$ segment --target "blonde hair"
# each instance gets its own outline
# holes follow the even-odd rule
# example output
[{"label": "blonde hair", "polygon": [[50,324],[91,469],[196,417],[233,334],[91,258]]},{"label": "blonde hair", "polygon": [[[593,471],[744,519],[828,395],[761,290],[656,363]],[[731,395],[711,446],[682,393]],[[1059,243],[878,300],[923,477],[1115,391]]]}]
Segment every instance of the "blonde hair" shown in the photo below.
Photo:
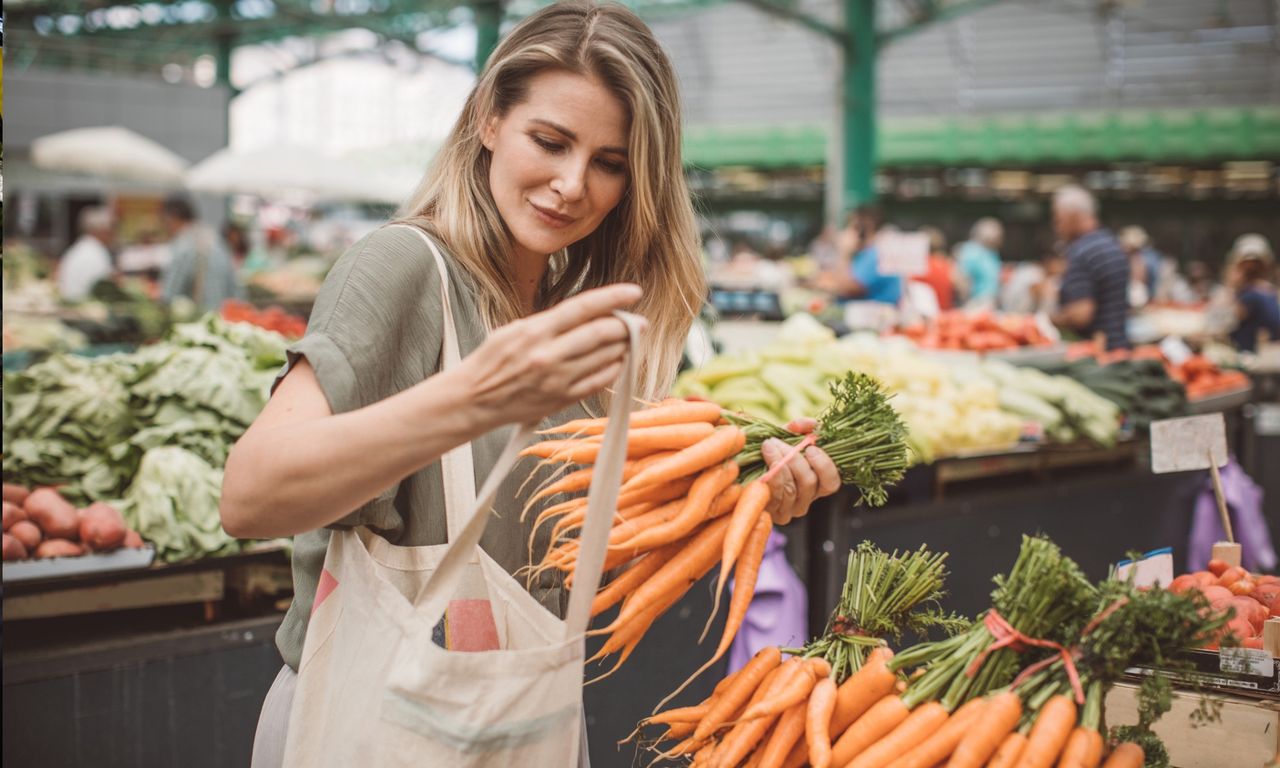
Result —
[{"label": "blonde hair", "polygon": [[553,255],[537,297],[537,308],[545,308],[578,291],[621,281],[637,282],[646,292],[634,309],[651,324],[643,340],[637,385],[639,397],[651,398],[662,395],[674,380],[689,327],[705,299],[706,291],[694,214],[681,160],[681,107],[674,69],[647,27],[633,12],[619,5],[566,1],[542,9],[518,25],[494,51],[435,162],[400,213],[401,219],[438,235],[476,284],[479,313],[490,329],[522,316],[512,274],[513,252],[511,236],[498,211],[489,186],[490,152],[482,145],[482,126],[492,116],[502,117],[527,97],[529,79],[545,71],[563,70],[599,79],[626,107],[630,122],[628,187],[621,201],[593,233]]}]

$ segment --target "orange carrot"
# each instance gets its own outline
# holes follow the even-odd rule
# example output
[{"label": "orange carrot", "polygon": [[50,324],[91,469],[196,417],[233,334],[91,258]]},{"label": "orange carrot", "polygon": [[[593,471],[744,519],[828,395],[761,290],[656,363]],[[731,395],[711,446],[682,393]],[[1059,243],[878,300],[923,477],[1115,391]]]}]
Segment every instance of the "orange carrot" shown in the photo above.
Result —
[{"label": "orange carrot", "polygon": [[1057,762],[1058,768],[1096,768],[1100,762],[1104,745],[1102,736],[1097,730],[1080,725],[1076,727],[1071,733]]},{"label": "orange carrot", "polygon": [[847,679],[838,688],[835,707],[830,722],[829,733],[837,738],[876,703],[892,692],[897,679],[895,674],[887,669],[887,664],[894,654],[889,648],[881,647],[872,651],[861,669]]},{"label": "orange carrot", "polygon": [[770,499],[770,490],[767,484],[758,480],[746,485],[730,518],[731,524],[726,534],[722,550],[721,569],[715,593],[713,604],[718,604],[722,589],[729,573],[746,542],[756,521],[767,505]]},{"label": "orange carrot", "polygon": [[930,701],[916,707],[901,723],[888,734],[862,751],[848,764],[846,768],[882,768],[895,758],[926,739],[932,733],[943,726],[948,719],[948,714],[940,702]]},{"label": "orange carrot", "polygon": [[1125,742],[1118,745],[1111,753],[1102,768],[1141,768],[1145,761],[1145,755],[1143,749],[1138,745],[1131,742]]},{"label": "orange carrot", "polygon": [[655,601],[661,596],[668,593],[682,595],[713,565],[719,552],[728,522],[728,518],[719,518],[710,522],[689,539],[688,543],[650,578],[643,583],[625,602],[616,623],[624,622],[628,617],[638,614],[645,605]]},{"label": "orange carrot", "polygon": [[838,738],[832,747],[832,765],[845,766],[868,748],[889,734],[908,718],[910,711],[899,696],[888,694],[871,707]]},{"label": "orange carrot", "polygon": [[[529,505],[558,494],[571,493],[588,489],[594,473],[594,467],[588,466],[563,476],[544,487],[531,497]],[[652,464],[674,454],[677,451],[667,451],[652,454],[643,458],[625,462],[622,477],[624,482]]]},{"label": "orange carrot", "polygon": [[782,713],[772,733],[761,751],[760,768],[780,768],[794,745],[801,741],[805,735],[806,715],[806,702],[799,702]]},{"label": "orange carrot", "polygon": [[817,677],[814,668],[803,660],[793,659],[783,666],[790,667],[789,671],[782,674],[774,685],[775,691],[765,700],[744,711],[742,719],[747,720],[781,715],[787,709],[806,700],[815,685]]},{"label": "orange carrot", "polygon": [[[758,744],[775,721],[776,717],[762,717],[749,720],[740,720],[724,736],[712,757],[711,765],[717,768],[734,768]],[[781,665],[773,668],[753,694],[747,705],[748,710],[762,701],[771,697],[774,688],[779,680],[786,665]]]},{"label": "orange carrot", "polygon": [[1076,722],[1077,708],[1073,700],[1066,695],[1055,695],[1049,699],[1041,709],[1029,734],[1027,744],[1017,763],[1017,768],[1049,768],[1060,754]]},{"label": "orange carrot", "polygon": [[829,768],[830,764],[832,744],[829,729],[832,715],[835,709],[838,689],[834,679],[828,676],[820,679],[815,686],[809,698],[806,714],[805,733],[810,765],[814,768]]},{"label": "orange carrot", "polygon": [[[767,512],[761,512],[735,567],[734,584],[727,616],[720,643],[715,653],[707,663],[708,665],[719,659],[728,649],[741,625],[755,593],[755,587],[763,557],[773,529],[772,517]],[[704,638],[718,612],[719,602],[716,601],[699,642]]]},{"label": "orange carrot", "polygon": [[683,740],[692,734],[696,727],[696,722],[677,722],[671,724],[668,728],[658,739],[661,741]]},{"label": "orange carrot", "polygon": [[990,697],[989,705],[981,720],[973,725],[959,743],[947,764],[947,768],[980,768],[993,756],[1003,740],[1013,731],[1021,717],[1023,711],[1020,697],[1012,691],[1006,691]]},{"label": "orange carrot", "polygon": [[931,768],[951,755],[967,731],[974,726],[985,713],[988,703],[985,699],[979,698],[970,701],[958,708],[940,728],[925,737],[920,743],[909,747],[907,752],[888,763],[891,768]]},{"label": "orange carrot", "polygon": [[679,515],[661,524],[649,526],[618,546],[629,546],[639,550],[647,549],[685,536],[700,523],[708,519],[714,500],[738,477],[739,469],[736,462],[729,461],[703,471],[693,483]]},{"label": "orange carrot", "polygon": [[652,575],[677,552],[682,542],[675,543],[646,554],[631,567],[610,582],[595,595],[592,605],[591,616],[594,617],[616,604]]},{"label": "orange carrot", "polygon": [[647,725],[652,724],[664,724],[697,722],[705,716],[709,708],[705,703],[697,705],[682,707],[670,710],[645,718],[643,722]]},{"label": "orange carrot", "polygon": [[716,428],[714,434],[691,446],[650,466],[633,477],[621,487],[624,492],[637,488],[669,482],[676,479],[688,476],[733,457],[745,447],[746,434],[735,426]]},{"label": "orange carrot", "polygon": [[756,691],[763,687],[763,682],[781,663],[781,651],[776,646],[769,646],[757,652],[750,662],[735,674],[735,678],[716,699],[698,726],[694,737],[704,739],[708,738],[721,726],[733,718]]},{"label": "orange carrot", "polygon": [[[627,436],[627,459],[638,459],[660,451],[680,450],[690,447],[711,436],[716,430],[710,423],[676,424],[631,430]],[[520,456],[534,456],[548,461],[587,464],[594,464],[602,443],[602,438],[570,439],[561,440],[545,440],[531,445],[520,451]]]},{"label": "orange carrot", "polygon": [[1014,768],[1026,747],[1027,741],[1027,736],[1017,730],[1007,735],[991,759],[987,764],[987,768]]},{"label": "orange carrot", "polygon": [[[670,404],[633,412],[630,416],[629,425],[630,430],[665,425],[698,422],[714,423],[721,418],[721,407],[714,403],[703,401],[685,401],[681,400]],[[550,429],[540,430],[538,434],[602,434],[608,422],[607,418],[574,420]]]}]

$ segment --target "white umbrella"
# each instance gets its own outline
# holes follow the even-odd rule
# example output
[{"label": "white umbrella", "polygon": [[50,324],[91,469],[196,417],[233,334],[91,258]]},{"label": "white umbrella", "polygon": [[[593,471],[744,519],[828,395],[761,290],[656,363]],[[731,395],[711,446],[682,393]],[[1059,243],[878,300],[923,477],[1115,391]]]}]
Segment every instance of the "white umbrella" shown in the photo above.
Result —
[{"label": "white umbrella", "polygon": [[32,164],[43,169],[86,174],[102,177],[168,184],[178,184],[188,163],[178,155],[156,142],[128,129],[117,126],[105,126],[69,130],[40,137],[31,142]]},{"label": "white umbrella", "polygon": [[230,149],[220,150],[190,169],[185,176],[185,183],[190,190],[220,194],[249,194],[265,197],[302,197],[317,200],[369,201],[396,201],[400,192],[399,179],[392,179],[389,185],[382,180],[381,173],[345,158],[330,157],[300,146],[266,148],[248,152],[237,152]]}]

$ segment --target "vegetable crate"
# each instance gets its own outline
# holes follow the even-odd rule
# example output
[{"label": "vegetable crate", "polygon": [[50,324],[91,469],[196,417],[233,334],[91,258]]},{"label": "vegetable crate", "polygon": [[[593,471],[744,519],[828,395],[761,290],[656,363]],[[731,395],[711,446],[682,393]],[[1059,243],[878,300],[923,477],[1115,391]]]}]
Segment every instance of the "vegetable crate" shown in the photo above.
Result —
[{"label": "vegetable crate", "polygon": [[[1175,689],[1171,709],[1152,728],[1164,742],[1173,768],[1258,768],[1269,765],[1280,749],[1280,700],[1274,697],[1262,699],[1230,694],[1221,694],[1222,704],[1218,721],[1193,727],[1190,715],[1199,706],[1199,694],[1191,690]],[[1128,682],[1115,685],[1106,697],[1105,708],[1107,726],[1135,724],[1137,720],[1137,685]]]}]

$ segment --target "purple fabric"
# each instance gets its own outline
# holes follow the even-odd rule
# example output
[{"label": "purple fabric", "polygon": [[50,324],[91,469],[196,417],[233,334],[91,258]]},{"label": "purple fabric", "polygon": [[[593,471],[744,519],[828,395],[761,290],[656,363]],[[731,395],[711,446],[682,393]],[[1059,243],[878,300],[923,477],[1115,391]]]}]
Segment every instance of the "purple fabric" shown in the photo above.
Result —
[{"label": "purple fabric", "polygon": [[[1232,458],[1220,471],[1223,492],[1236,541],[1242,545],[1242,565],[1249,571],[1269,571],[1275,568],[1277,559],[1263,511],[1263,491]],[[1214,543],[1227,540],[1219,515],[1211,478],[1206,474],[1205,485],[1196,498],[1188,546],[1188,571],[1206,570]]]},{"label": "purple fabric", "polygon": [[767,543],[753,597],[740,628],[728,652],[728,674],[742,668],[760,649],[769,646],[796,647],[808,642],[807,621],[807,590],[786,559],[785,550],[786,536],[774,530]]}]

